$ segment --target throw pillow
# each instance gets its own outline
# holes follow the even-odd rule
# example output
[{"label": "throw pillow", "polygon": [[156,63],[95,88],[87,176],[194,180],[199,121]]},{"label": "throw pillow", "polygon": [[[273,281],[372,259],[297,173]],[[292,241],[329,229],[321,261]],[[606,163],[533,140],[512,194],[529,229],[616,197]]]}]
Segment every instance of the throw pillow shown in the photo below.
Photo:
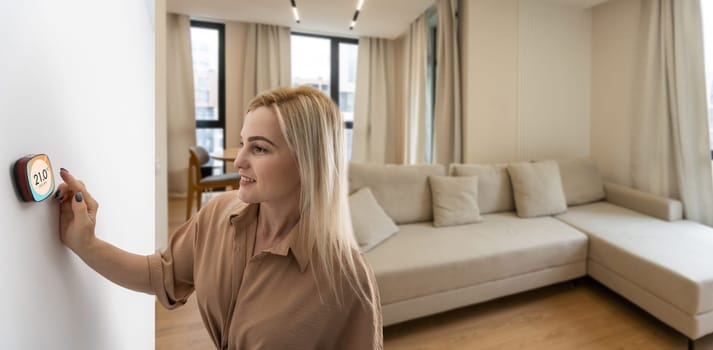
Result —
[{"label": "throw pillow", "polygon": [[371,191],[367,186],[349,196],[349,200],[350,210],[354,234],[361,251],[365,252],[370,250],[389,237],[399,231],[399,229],[390,217],[384,211],[374,197]]},{"label": "throw pillow", "polygon": [[558,164],[554,161],[544,161],[542,162],[527,162],[508,164],[508,170],[512,183],[517,215],[521,217],[532,217],[552,215],[564,213],[567,209],[567,205],[562,185]]},{"label": "throw pillow", "polygon": [[380,205],[389,216],[398,225],[433,220],[431,191],[428,180],[428,175],[446,175],[446,168],[442,165],[410,165],[376,164],[349,162],[349,189],[350,193],[365,187],[369,187]]},{"label": "throw pillow", "polygon": [[595,163],[591,159],[585,158],[558,161],[563,188],[567,203],[569,206],[589,203],[601,200],[605,198],[604,184],[600,174],[599,174]]},{"label": "throw pillow", "polygon": [[454,177],[446,176],[429,176],[432,194],[434,218],[434,226],[439,227],[465,224],[478,222],[482,220],[478,204],[478,176],[472,176]]},{"label": "throw pillow", "polygon": [[515,211],[511,182],[507,170],[507,164],[451,164],[450,169],[450,175],[455,176],[478,176],[478,204],[481,214]]}]

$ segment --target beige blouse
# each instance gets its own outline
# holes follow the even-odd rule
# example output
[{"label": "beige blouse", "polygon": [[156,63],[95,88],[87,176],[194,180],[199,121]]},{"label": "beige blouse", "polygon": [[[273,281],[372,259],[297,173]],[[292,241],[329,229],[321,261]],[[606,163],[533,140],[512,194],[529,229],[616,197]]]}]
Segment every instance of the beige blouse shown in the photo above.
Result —
[{"label": "beige blouse", "polygon": [[341,307],[331,298],[320,298],[320,292],[328,289],[317,287],[308,255],[294,242],[299,233],[296,227],[276,246],[252,257],[252,251],[255,242],[258,204],[246,204],[239,201],[236,191],[219,195],[171,235],[166,249],[148,257],[151,285],[156,296],[163,306],[170,309],[183,305],[194,290],[203,321],[215,345],[219,349],[383,349],[382,322],[379,296],[373,273],[360,254],[354,253],[361,283],[365,286],[373,306],[366,306],[349,287],[343,288]]}]

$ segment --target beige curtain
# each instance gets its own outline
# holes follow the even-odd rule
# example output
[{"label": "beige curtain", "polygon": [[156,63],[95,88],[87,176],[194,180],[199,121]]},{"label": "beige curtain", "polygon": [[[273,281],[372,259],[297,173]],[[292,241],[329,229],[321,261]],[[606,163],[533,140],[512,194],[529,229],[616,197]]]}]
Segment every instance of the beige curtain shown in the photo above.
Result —
[{"label": "beige curtain", "polygon": [[167,14],[166,24],[167,86],[167,169],[168,191],[170,196],[185,196],[187,190],[189,153],[188,149],[196,144],[195,115],[194,92],[190,30],[190,20],[186,15]]},{"label": "beige curtain", "polygon": [[250,23],[248,27],[244,53],[245,59],[243,73],[243,96],[242,100],[243,112],[247,107],[248,102],[260,92],[278,87],[291,85],[291,75],[290,32],[289,28],[271,25]]},{"label": "beige curtain", "polygon": [[455,12],[457,2],[452,0],[438,0],[437,5],[438,20],[437,41],[436,94],[434,112],[433,155],[433,162],[447,165],[454,162],[458,163],[462,162],[462,125],[460,101],[461,97],[460,88],[460,75],[459,54],[456,17]]},{"label": "beige curtain", "polygon": [[427,132],[426,128],[427,108],[426,102],[428,35],[428,20],[425,13],[412,22],[406,35],[405,60],[405,66],[407,70],[404,81],[404,88],[407,92],[405,96],[405,127],[406,143],[404,159],[410,164],[421,164],[426,163]]},{"label": "beige curtain", "polygon": [[704,73],[704,62],[700,3],[696,1],[662,0],[642,1],[642,28],[643,38],[639,61],[641,69],[638,81],[639,105],[632,131],[632,179],[635,187],[657,194],[681,199],[684,205],[684,214],[686,218],[713,225],[713,183],[711,171],[711,157],[708,133]]},{"label": "beige curtain", "polygon": [[[290,40],[290,33],[288,28],[233,21],[226,21],[226,43],[225,47],[226,63],[226,147],[238,147],[240,140],[239,134],[242,128],[245,111],[249,102],[258,92],[280,86],[289,86],[291,81]],[[232,162],[227,163],[227,172],[235,172]]]},{"label": "beige curtain", "polygon": [[352,147],[352,160],[359,162],[388,163],[399,163],[401,158],[394,146],[394,142],[399,142],[398,136],[395,140],[397,129],[395,115],[396,108],[395,91],[397,86],[395,76],[395,44],[393,40],[363,37],[359,41],[357,68],[357,76],[355,92],[355,102]]}]

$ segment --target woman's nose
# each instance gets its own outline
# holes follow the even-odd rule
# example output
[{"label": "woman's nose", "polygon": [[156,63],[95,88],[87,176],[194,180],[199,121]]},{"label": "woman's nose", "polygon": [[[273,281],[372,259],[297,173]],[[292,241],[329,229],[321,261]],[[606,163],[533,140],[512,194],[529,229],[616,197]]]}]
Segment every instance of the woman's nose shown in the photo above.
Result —
[{"label": "woman's nose", "polygon": [[236,169],[246,168],[245,167],[245,162],[243,152],[245,148],[246,147],[240,147],[237,154],[233,164]]}]

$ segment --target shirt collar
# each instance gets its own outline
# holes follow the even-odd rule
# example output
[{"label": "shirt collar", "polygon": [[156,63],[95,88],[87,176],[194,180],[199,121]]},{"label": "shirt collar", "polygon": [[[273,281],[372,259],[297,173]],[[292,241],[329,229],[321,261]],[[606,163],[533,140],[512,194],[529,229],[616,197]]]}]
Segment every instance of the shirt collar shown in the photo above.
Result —
[{"label": "shirt collar", "polygon": [[[309,258],[307,250],[301,242],[304,242],[300,238],[303,233],[300,231],[300,221],[290,230],[287,237],[275,246],[271,248],[268,252],[275,255],[287,256],[290,251],[298,264],[301,272],[305,271],[309,262]],[[229,217],[230,223],[236,227],[243,227],[256,221],[259,207],[259,203],[241,203],[230,211]]]},{"label": "shirt collar", "polygon": [[241,201],[233,208],[229,212],[229,220],[232,225],[236,225],[242,222],[246,222],[246,218],[256,218],[257,208],[260,206],[257,204],[245,203]]},{"label": "shirt collar", "polygon": [[306,253],[307,251],[300,242],[303,241],[300,239],[302,232],[300,229],[300,223],[298,222],[288,234],[286,238],[269,250],[270,253],[283,256],[287,256],[290,250],[298,264],[301,272],[305,271],[309,262],[309,258]]}]

